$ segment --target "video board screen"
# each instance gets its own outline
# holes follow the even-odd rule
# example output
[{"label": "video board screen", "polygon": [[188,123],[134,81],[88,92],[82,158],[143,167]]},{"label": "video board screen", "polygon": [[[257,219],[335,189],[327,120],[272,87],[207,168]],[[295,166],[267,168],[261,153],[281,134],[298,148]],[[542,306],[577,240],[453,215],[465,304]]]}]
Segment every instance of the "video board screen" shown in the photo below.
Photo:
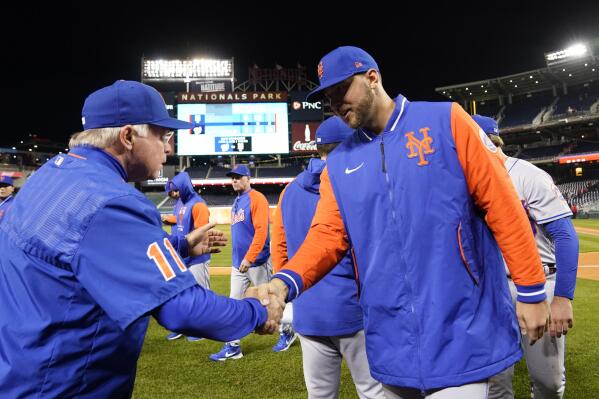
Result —
[{"label": "video board screen", "polygon": [[289,152],[288,109],[286,102],[259,103],[186,103],[177,105],[177,114],[179,119],[193,122],[197,126],[193,129],[178,131],[177,155],[225,155],[248,154],[285,154]]}]

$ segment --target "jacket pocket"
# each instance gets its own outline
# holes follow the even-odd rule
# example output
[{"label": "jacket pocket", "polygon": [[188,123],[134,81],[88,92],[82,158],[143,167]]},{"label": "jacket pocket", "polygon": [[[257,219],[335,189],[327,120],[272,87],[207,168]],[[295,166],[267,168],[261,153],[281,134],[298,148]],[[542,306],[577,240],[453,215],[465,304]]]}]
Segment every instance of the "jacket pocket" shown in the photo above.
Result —
[{"label": "jacket pocket", "polygon": [[476,250],[473,246],[474,242],[471,231],[468,227],[464,227],[460,221],[457,230],[457,237],[460,253],[465,269],[477,287],[479,284],[478,268],[479,264]]}]

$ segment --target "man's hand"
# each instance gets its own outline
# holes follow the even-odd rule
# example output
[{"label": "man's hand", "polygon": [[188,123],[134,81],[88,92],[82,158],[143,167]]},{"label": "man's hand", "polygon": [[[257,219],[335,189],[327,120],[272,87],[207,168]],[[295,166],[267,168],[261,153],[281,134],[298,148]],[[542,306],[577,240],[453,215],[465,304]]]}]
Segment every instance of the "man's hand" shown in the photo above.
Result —
[{"label": "man's hand", "polygon": [[551,337],[561,337],[562,334],[567,334],[568,330],[573,327],[573,311],[570,299],[563,297],[555,296],[552,301],[550,306],[551,312],[551,321],[549,329]]},{"label": "man's hand", "polygon": [[241,263],[239,267],[239,271],[242,273],[244,273],[248,271],[251,265],[251,262],[250,262],[244,258]]},{"label": "man's hand", "polygon": [[529,303],[517,302],[516,307],[516,311],[520,328],[522,335],[527,335],[530,345],[533,345],[537,340],[541,338],[548,327],[551,318],[547,301],[536,303]]},{"label": "man's hand", "polygon": [[188,252],[190,256],[197,256],[209,253],[217,253],[221,251],[219,247],[225,246],[227,242],[227,239],[222,232],[216,230],[212,230],[216,225],[216,223],[210,223],[188,233],[185,237],[188,244],[189,250]]},{"label": "man's hand", "polygon": [[280,322],[283,312],[288,291],[287,287],[281,280],[274,278],[268,283],[262,284],[256,287],[251,287],[246,290],[245,297],[253,297],[260,300],[261,304],[267,308],[269,316],[268,322],[255,331],[260,334],[271,334],[276,331]]}]

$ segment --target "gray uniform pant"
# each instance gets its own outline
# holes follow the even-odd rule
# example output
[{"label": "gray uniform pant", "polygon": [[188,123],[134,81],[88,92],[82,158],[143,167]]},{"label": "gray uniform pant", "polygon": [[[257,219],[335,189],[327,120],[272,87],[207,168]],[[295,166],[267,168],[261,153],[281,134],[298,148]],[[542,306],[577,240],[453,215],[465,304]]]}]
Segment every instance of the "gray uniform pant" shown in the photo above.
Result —
[{"label": "gray uniform pant", "polygon": [[210,277],[209,270],[210,260],[203,263],[200,263],[189,266],[189,269],[198,284],[206,289],[210,289]]},{"label": "gray uniform pant", "polygon": [[[532,384],[535,399],[562,399],[565,389],[565,335],[560,338],[551,337],[547,331],[541,339],[532,346],[528,344],[528,339],[525,335],[522,340],[522,346]],[[513,366],[490,379],[489,399],[513,399],[512,379],[514,374]],[[548,303],[552,301],[554,295],[555,281],[555,274],[547,276],[545,285]],[[509,284],[512,297],[515,303],[517,293],[514,283],[510,280]]]},{"label": "gray uniform pant", "polygon": [[361,330],[353,335],[328,337],[320,336],[307,336],[299,335],[302,349],[304,374],[309,399],[321,399],[338,398],[339,392],[342,359],[345,359],[360,398],[385,399],[381,384],[371,377],[365,350],[364,330]]},{"label": "gray uniform pant", "polygon": [[484,381],[478,383],[474,383],[456,387],[452,387],[436,390],[426,392],[424,397],[420,390],[412,388],[406,388],[387,385],[383,384],[385,394],[387,399],[487,399],[488,389],[488,383]]},{"label": "gray uniform pant", "polygon": [[[242,273],[234,267],[232,267],[231,276],[230,298],[241,299],[244,297],[245,290],[250,286],[250,284],[255,286],[266,283],[270,280],[272,273],[272,267],[271,258],[269,257],[267,261],[262,265],[254,267],[250,267],[246,273]],[[229,341],[229,344],[239,345],[240,340]]]}]

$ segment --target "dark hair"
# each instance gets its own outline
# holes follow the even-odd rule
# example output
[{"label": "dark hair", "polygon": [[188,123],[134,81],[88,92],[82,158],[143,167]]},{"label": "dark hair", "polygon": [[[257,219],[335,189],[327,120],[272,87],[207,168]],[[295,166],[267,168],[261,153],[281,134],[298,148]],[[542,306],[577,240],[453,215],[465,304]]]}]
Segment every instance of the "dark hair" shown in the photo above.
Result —
[{"label": "dark hair", "polygon": [[317,144],[317,151],[320,157],[325,156],[326,156],[336,148],[340,143],[332,143],[328,144]]}]

